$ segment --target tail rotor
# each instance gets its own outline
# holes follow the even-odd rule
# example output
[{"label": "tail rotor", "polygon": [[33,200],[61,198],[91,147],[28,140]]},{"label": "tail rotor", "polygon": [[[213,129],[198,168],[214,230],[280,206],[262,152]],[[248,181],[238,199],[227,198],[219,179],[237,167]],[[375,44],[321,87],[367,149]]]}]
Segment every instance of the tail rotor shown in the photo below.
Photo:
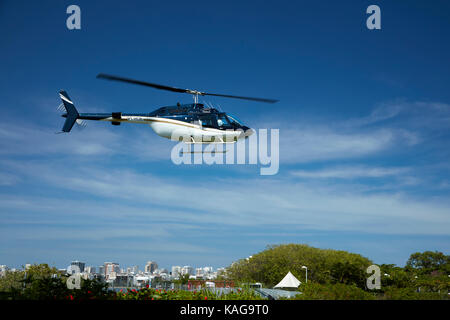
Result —
[{"label": "tail rotor", "polygon": [[87,122],[83,120],[79,119],[77,119],[76,122],[77,126],[81,129],[83,129],[87,126]]}]

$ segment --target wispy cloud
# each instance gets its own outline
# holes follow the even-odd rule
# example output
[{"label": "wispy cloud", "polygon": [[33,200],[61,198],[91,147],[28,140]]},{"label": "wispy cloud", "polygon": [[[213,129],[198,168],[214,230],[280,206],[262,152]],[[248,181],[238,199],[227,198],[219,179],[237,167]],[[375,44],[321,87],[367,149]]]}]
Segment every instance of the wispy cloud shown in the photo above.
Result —
[{"label": "wispy cloud", "polygon": [[[326,120],[292,119],[288,122],[279,122],[267,119],[259,122],[258,126],[264,128],[280,128],[280,152],[281,162],[289,164],[350,159],[356,160],[382,154],[392,150],[396,152],[413,147],[425,141],[429,132],[442,127],[442,123],[450,116],[450,109],[447,104],[417,102],[413,103],[397,102],[390,102],[378,105],[369,115],[347,120],[335,120],[327,118]],[[424,124],[421,120],[428,124],[441,123],[439,127],[433,126],[428,130],[419,130],[419,123]]]},{"label": "wispy cloud", "polygon": [[7,156],[31,156],[35,155],[44,156],[75,156],[90,157],[134,154],[136,159],[147,161],[164,160],[170,158],[170,149],[173,144],[171,141],[161,141],[162,139],[152,132],[151,128],[144,125],[138,128],[128,128],[133,132],[121,133],[114,132],[111,128],[106,127],[104,123],[93,125],[79,131],[76,126],[70,134],[54,134],[59,130],[55,128],[52,130],[47,127],[43,127],[34,124],[10,123],[3,122],[0,126],[0,155]]},{"label": "wispy cloud", "polygon": [[[118,201],[127,204],[131,204],[150,217],[160,217],[159,211],[163,209],[165,217],[190,223],[206,222],[218,224],[246,226],[284,224],[303,226],[318,230],[356,230],[368,232],[408,234],[412,233],[423,234],[446,234],[450,224],[448,213],[448,204],[444,201],[418,201],[400,193],[363,194],[356,188],[342,186],[320,185],[314,186],[284,179],[265,181],[257,179],[235,179],[215,184],[213,190],[209,179],[197,179],[195,184],[186,184],[185,179],[172,178],[166,179],[152,175],[139,173],[129,170],[112,170],[100,167],[85,167],[75,170],[53,165],[51,170],[43,165],[14,165],[14,169],[54,188],[59,188],[81,194],[102,198],[107,207],[114,207]],[[389,226],[381,227],[386,219],[390,220]],[[124,209],[125,213],[132,209]],[[386,172],[373,175],[387,174]]]},{"label": "wispy cloud", "polygon": [[12,174],[1,172],[0,173],[0,186],[8,186],[13,185],[19,182],[20,180],[21,179],[17,176]]},{"label": "wispy cloud", "polygon": [[378,130],[370,132],[347,132],[336,129],[303,127],[295,128],[285,128],[280,131],[280,155],[282,163],[301,163],[317,161],[360,158],[366,156],[372,155],[385,150],[392,146],[398,137],[395,133],[389,130]]},{"label": "wispy cloud", "polygon": [[324,120],[303,118],[304,119],[292,119],[288,122],[280,122],[273,119],[259,121],[258,126],[265,128],[280,128],[280,153],[281,163],[289,164],[344,160],[361,160],[373,156],[378,156],[392,152],[396,153],[409,151],[422,144],[427,143],[427,148],[448,148],[448,139],[439,138],[449,134],[450,120],[450,104],[435,102],[395,100],[378,104],[367,116],[344,120],[333,120],[328,117]]},{"label": "wispy cloud", "polygon": [[[395,151],[413,149],[427,139],[427,130],[417,130],[416,117],[405,122],[403,107],[395,110],[381,109],[360,120],[358,125],[343,121],[330,124],[299,122],[297,126],[280,126],[280,149],[281,163],[289,169],[269,179],[216,166],[213,176],[191,173],[204,168],[177,167],[176,174],[164,166],[171,165],[169,157],[173,143],[157,136],[146,126],[111,128],[99,123],[67,135],[55,135],[45,127],[33,124],[25,125],[3,122],[0,128],[1,181],[0,208],[3,224],[1,236],[5,241],[28,242],[62,241],[67,246],[72,243],[95,243],[97,248],[110,252],[128,249],[142,257],[146,255],[146,251],[206,255],[216,251],[214,243],[200,243],[195,236],[208,234],[212,237],[227,237],[223,230],[243,230],[255,232],[270,227],[276,235],[283,234],[275,230],[289,230],[291,236],[306,230],[313,232],[352,232],[388,235],[447,235],[450,228],[450,204],[445,194],[419,197],[409,193],[402,187],[417,185],[425,174],[419,175],[420,167],[408,159],[397,165],[384,166],[383,155],[390,155]],[[436,112],[446,112],[446,105],[427,106]],[[445,170],[440,167],[433,169],[434,175]],[[153,160],[151,168],[141,164]],[[441,181],[441,189],[445,192],[447,184]],[[381,161],[366,161],[374,157]]]},{"label": "wispy cloud", "polygon": [[302,178],[309,178],[328,179],[332,178],[343,179],[370,178],[380,178],[390,176],[396,176],[410,171],[410,168],[392,168],[376,167],[372,167],[357,165],[358,166],[344,167],[338,167],[330,168],[319,170],[295,170],[290,172],[294,176]]},{"label": "wispy cloud", "polygon": [[381,124],[386,127],[397,128],[401,127],[405,130],[414,130],[418,128],[422,128],[427,127],[427,130],[432,131],[444,129],[450,124],[450,105],[445,103],[438,102],[396,100],[382,103],[375,107],[373,111],[368,116],[346,120],[342,123],[347,127],[360,127]]}]

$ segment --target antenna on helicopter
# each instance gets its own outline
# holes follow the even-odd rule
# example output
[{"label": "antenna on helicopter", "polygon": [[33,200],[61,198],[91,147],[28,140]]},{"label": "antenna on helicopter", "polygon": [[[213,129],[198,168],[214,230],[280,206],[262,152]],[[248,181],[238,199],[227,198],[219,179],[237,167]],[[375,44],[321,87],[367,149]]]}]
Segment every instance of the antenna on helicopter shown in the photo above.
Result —
[{"label": "antenna on helicopter", "polygon": [[272,99],[260,98],[240,96],[229,95],[225,94],[209,93],[196,90],[177,88],[164,85],[158,84],[127,78],[111,75],[101,73],[97,75],[97,78],[115,81],[117,81],[135,84],[173,92],[182,93],[187,93],[192,95],[194,100],[194,104],[198,104],[198,95],[204,96],[208,95],[210,96],[214,96],[230,98],[239,99],[269,103],[273,103],[278,102],[278,100]]}]

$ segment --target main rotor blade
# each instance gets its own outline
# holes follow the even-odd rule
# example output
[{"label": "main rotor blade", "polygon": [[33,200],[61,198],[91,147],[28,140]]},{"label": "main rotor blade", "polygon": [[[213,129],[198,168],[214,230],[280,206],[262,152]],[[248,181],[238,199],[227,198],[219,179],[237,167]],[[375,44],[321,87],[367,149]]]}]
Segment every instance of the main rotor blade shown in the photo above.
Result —
[{"label": "main rotor blade", "polygon": [[145,86],[152,87],[158,89],[181,93],[188,93],[187,89],[182,89],[163,85],[146,82],[132,79],[126,78],[110,75],[99,73],[96,78],[100,78],[109,80],[118,81],[135,84]]},{"label": "main rotor blade", "polygon": [[161,90],[165,90],[180,93],[186,93],[195,95],[199,95],[206,96],[204,95],[223,97],[229,98],[240,99],[255,101],[269,103],[274,103],[280,100],[260,98],[239,96],[212,93],[208,93],[195,90],[178,88],[164,85],[158,84],[127,78],[111,75],[101,73],[97,75],[97,77],[103,79],[124,82],[155,88]]},{"label": "main rotor blade", "polygon": [[221,94],[207,93],[201,94],[203,95],[216,96],[220,97],[224,97],[231,98],[248,100],[261,102],[270,103],[275,103],[279,101],[280,100],[261,98],[249,97],[237,96]]}]

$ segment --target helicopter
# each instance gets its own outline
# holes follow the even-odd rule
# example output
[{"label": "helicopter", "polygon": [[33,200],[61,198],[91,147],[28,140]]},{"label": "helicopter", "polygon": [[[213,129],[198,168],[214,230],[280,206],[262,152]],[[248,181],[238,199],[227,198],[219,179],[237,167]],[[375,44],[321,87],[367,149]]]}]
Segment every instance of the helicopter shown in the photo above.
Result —
[{"label": "helicopter", "polygon": [[234,116],[218,110],[211,106],[199,103],[199,96],[214,96],[270,103],[275,103],[279,100],[210,93],[188,89],[184,89],[101,73],[96,78],[128,83],[174,92],[192,94],[194,102],[190,104],[182,104],[178,103],[174,106],[167,106],[161,107],[149,113],[124,113],[120,112],[104,113],[79,113],[66,91],[62,90],[58,92],[62,101],[59,109],[66,112],[61,116],[66,118],[61,133],[69,133],[75,123],[85,127],[85,120],[109,121],[113,125],[120,125],[124,122],[129,123],[148,124],[157,135],[168,139],[190,143],[233,143],[240,139],[247,138],[256,131],[246,126]]}]

